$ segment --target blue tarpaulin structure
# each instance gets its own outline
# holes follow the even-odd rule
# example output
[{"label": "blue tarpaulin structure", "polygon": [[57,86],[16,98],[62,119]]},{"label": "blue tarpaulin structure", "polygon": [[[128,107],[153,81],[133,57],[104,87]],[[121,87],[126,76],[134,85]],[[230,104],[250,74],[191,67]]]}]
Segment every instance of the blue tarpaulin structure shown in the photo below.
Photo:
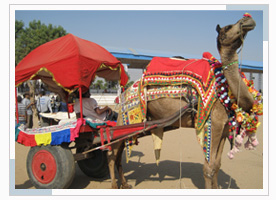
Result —
[{"label": "blue tarpaulin structure", "polygon": [[[180,55],[176,53],[170,52],[165,52],[149,50],[145,50],[129,48],[121,48],[105,47],[110,53],[123,63],[128,64],[128,67],[131,68],[141,69],[146,68],[147,64],[151,61],[153,57],[166,57],[181,56],[185,58],[194,58],[198,59],[202,58],[202,55],[189,55],[191,54]],[[262,73],[263,69],[263,63],[259,61],[254,61],[242,60],[241,67],[243,71],[249,71],[253,72]]]}]

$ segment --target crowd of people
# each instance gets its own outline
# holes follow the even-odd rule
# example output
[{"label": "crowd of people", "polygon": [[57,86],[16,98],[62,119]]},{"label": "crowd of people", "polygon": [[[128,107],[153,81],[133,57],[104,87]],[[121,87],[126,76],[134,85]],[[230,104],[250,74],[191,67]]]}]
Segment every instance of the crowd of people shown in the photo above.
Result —
[{"label": "crowd of people", "polygon": [[[50,95],[46,95],[45,91],[41,91],[38,96],[36,96],[35,100],[31,102],[30,97],[30,93],[26,91],[23,95],[23,99],[21,95],[17,95],[18,111],[18,123],[23,124],[25,124],[26,128],[32,128],[33,126],[33,107],[37,110],[39,122],[41,126],[44,126],[49,125],[49,120],[48,118],[40,117],[39,113],[53,113],[62,111],[65,112],[67,111],[67,104],[61,100],[60,96],[58,95],[52,95],[50,98]],[[16,120],[16,125],[17,123],[17,118]]]},{"label": "crowd of people", "polygon": [[[28,92],[24,93],[22,99],[21,95],[17,96],[18,110],[18,123],[25,124],[25,128],[33,128],[33,109],[36,109],[37,113],[38,120],[41,127],[48,126],[51,124],[51,119],[41,116],[40,113],[48,113],[67,112],[68,108],[66,102],[62,101],[59,95],[54,95],[50,96],[45,94],[45,91],[40,91],[38,96],[36,97],[34,101],[30,101],[30,93]],[[88,91],[82,95],[83,117],[87,117],[95,120],[99,120],[108,121],[106,120],[116,121],[118,114],[111,109],[111,108],[107,106],[103,107],[100,107],[95,99],[90,97],[90,92]],[[80,104],[78,95],[74,94],[71,98],[70,103],[74,102],[74,109],[77,118],[80,118]],[[17,118],[16,123],[17,125]]]}]

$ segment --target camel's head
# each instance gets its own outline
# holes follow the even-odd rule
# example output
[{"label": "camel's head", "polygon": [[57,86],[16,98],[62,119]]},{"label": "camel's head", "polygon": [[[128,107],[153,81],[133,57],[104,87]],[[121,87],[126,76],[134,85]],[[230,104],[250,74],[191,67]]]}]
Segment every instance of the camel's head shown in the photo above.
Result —
[{"label": "camel's head", "polygon": [[256,24],[250,14],[246,13],[243,18],[239,20],[236,24],[226,26],[222,28],[218,25],[217,25],[216,29],[218,33],[217,41],[217,45],[220,53],[223,47],[229,48],[229,46],[232,50],[236,50],[241,46],[244,39],[247,33],[255,28]]}]

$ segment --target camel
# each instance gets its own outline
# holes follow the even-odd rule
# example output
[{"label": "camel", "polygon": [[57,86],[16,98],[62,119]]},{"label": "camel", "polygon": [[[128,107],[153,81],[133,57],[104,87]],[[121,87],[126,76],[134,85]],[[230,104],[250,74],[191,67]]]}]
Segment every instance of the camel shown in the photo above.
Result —
[{"label": "camel", "polygon": [[[240,107],[245,111],[249,112],[253,105],[254,100],[252,94],[249,92],[247,87],[241,79],[240,73],[238,67],[238,56],[237,51],[241,46],[247,33],[255,28],[256,24],[252,17],[249,15],[244,15],[244,17],[234,24],[226,26],[222,28],[217,24],[216,31],[218,32],[217,41],[217,46],[221,59],[222,64],[224,67],[224,74],[231,90],[236,99],[239,98],[238,105]],[[203,168],[203,172],[205,181],[205,189],[214,189],[218,188],[217,176],[221,165],[221,160],[223,148],[226,140],[229,134],[228,115],[226,110],[222,103],[217,99],[212,108],[211,115],[212,144],[211,149],[211,153],[209,162],[205,160]],[[156,120],[167,117],[180,110],[180,99],[166,98],[161,98],[147,103],[147,119]],[[121,183],[121,188],[131,188],[131,186],[127,184],[123,171],[121,162],[122,158],[122,153],[124,149],[124,142],[121,141],[112,145],[112,150],[107,153],[112,189],[118,188],[118,187],[115,177],[115,165],[116,165]],[[188,112],[183,115],[180,122],[176,122],[171,126],[176,127],[195,127],[194,121],[191,112]],[[163,127],[152,131],[155,140],[162,139],[164,131]],[[181,108],[189,103],[183,98],[181,101]],[[117,122],[118,125],[122,125],[122,120],[119,115]],[[159,156],[157,148],[156,151],[156,156]]]}]

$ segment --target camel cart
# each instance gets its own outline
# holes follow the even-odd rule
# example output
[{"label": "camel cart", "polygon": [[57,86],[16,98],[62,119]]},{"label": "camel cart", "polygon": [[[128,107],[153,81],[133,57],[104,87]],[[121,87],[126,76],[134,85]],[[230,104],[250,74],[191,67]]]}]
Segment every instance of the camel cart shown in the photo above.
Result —
[{"label": "camel cart", "polygon": [[[96,75],[112,81],[119,80],[122,87],[127,83],[128,78],[120,61],[103,48],[95,43],[79,38],[71,34],[65,36],[44,44],[38,47],[27,55],[16,67],[15,72],[15,85],[17,87],[26,81],[39,79],[47,85],[49,90],[60,95],[63,100],[67,102],[69,94],[77,90],[79,91],[81,110],[81,117],[78,119],[70,120],[64,124],[31,129],[26,129],[23,125],[17,124],[15,131],[15,139],[18,143],[31,147],[27,157],[27,173],[33,185],[37,188],[51,189],[52,188],[68,188],[72,182],[75,175],[75,161],[77,162],[81,170],[90,177],[101,178],[108,174],[108,170],[106,154],[106,150],[110,149],[112,144],[118,141],[135,136],[143,136],[149,134],[149,130],[159,127],[165,127],[176,121],[179,117],[179,112],[167,119],[149,122],[120,126],[114,126],[114,122],[101,122],[84,118],[82,112],[82,101],[81,94],[89,89],[90,84]],[[188,109],[189,105],[181,109],[183,115]],[[17,120],[18,123],[18,106],[16,106]],[[70,118],[69,112],[67,117]]]}]

